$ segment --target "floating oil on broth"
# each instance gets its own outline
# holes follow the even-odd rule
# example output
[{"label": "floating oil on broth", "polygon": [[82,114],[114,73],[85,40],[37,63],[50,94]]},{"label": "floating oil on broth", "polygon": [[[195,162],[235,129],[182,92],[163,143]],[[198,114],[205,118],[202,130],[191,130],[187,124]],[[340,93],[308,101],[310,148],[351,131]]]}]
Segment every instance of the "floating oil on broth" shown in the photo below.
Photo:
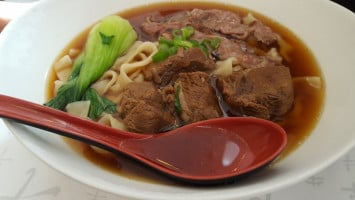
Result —
[{"label": "floating oil on broth", "polygon": [[[225,4],[190,2],[188,4],[181,2],[168,2],[156,4],[148,5],[117,13],[121,16],[129,20],[136,27],[151,13],[159,13],[163,15],[181,10],[188,10],[194,8],[210,9],[215,8],[223,10],[227,10],[246,14],[250,12],[258,19],[271,28],[282,37],[284,44],[280,45],[282,55],[284,58],[284,65],[290,68],[291,74],[294,79],[294,94],[295,92],[294,106],[291,111],[278,122],[286,131],[288,135],[288,145],[280,157],[285,157],[293,151],[309,136],[316,125],[322,111],[325,93],[325,85],[320,68],[318,64],[310,51],[302,41],[293,33],[285,27],[270,19],[260,14],[241,8]],[[105,152],[97,151],[86,145],[69,139],[64,140],[76,151],[92,162],[106,170],[134,179],[157,183],[170,184],[174,184],[161,176],[151,171],[128,160],[124,157],[118,156]],[[71,48],[81,49],[84,45],[89,29],[89,28],[80,34],[59,54],[58,59],[67,54]],[[53,71],[48,78],[48,83],[46,87],[47,99],[53,97],[53,90],[54,82],[56,78]],[[321,84],[319,88],[311,86],[306,80],[298,77],[318,77]],[[232,144],[231,149],[235,148]],[[144,40],[144,37],[139,38]]]}]

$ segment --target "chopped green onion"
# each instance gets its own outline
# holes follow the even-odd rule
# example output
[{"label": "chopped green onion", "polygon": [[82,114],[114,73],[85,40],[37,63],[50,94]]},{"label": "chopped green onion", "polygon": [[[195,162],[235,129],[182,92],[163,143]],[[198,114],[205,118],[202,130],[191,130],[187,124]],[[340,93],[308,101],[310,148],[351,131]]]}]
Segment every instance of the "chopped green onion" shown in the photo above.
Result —
[{"label": "chopped green onion", "polygon": [[219,46],[220,42],[220,38],[212,38],[214,39],[210,40],[210,47],[213,49],[211,50],[216,50]]},{"label": "chopped green onion", "polygon": [[181,86],[179,85],[177,85],[174,97],[174,105],[178,114],[180,115],[182,113],[182,109],[179,97],[181,90]]},{"label": "chopped green onion", "polygon": [[187,39],[191,37],[194,33],[195,32],[194,28],[190,26],[185,26],[187,27],[183,27],[181,30],[183,39]]},{"label": "chopped green onion", "polygon": [[190,41],[184,40],[175,39],[173,40],[174,46],[176,46],[186,48],[192,48],[193,46],[193,45]]},{"label": "chopped green onion", "polygon": [[170,54],[168,50],[160,50],[155,54],[153,55],[152,59],[154,62],[158,62],[164,60],[170,56]]},{"label": "chopped green onion", "polygon": [[159,46],[160,44],[159,48],[160,47],[163,45],[167,45],[168,47],[173,45],[173,41],[167,39],[163,37],[162,36],[159,40]]},{"label": "chopped green onion", "polygon": [[205,39],[201,42],[189,38],[195,33],[195,29],[191,26],[187,26],[180,29],[174,29],[171,33],[173,37],[172,41],[168,39],[163,37],[159,38],[159,44],[158,51],[152,58],[154,62],[159,62],[164,60],[168,58],[169,56],[174,55],[177,53],[177,49],[180,48],[187,49],[196,47],[201,49],[207,55],[211,53],[211,51],[215,50],[219,47],[220,39],[218,38],[213,38],[212,40],[206,39]]}]

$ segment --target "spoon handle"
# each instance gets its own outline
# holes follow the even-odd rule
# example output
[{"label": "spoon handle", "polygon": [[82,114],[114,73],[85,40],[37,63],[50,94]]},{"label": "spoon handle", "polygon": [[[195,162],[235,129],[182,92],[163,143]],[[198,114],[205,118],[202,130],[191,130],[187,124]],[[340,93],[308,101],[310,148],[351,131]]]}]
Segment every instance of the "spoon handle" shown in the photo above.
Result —
[{"label": "spoon handle", "polygon": [[0,94],[0,117],[12,119],[20,123],[25,124],[42,129],[51,131],[51,132],[65,136],[88,143],[105,148],[107,149],[106,145],[112,146],[113,145],[117,146],[120,141],[133,138],[142,138],[146,136],[140,134],[130,133],[102,125],[96,122],[74,116],[62,111],[57,110],[44,106],[19,99]]}]

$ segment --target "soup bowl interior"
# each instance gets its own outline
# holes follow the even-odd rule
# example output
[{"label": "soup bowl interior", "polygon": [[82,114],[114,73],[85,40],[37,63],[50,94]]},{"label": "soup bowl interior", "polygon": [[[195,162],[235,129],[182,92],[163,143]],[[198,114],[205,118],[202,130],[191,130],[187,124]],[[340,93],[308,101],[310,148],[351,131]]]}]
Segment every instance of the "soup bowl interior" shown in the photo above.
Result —
[{"label": "soup bowl interior", "polygon": [[[65,143],[61,137],[36,129],[5,120],[12,133],[32,152],[42,160],[57,170],[83,183],[126,198],[157,199],[176,199],[180,198],[199,199],[222,199],[242,197],[273,191],[298,182],[325,168],[353,147],[355,143],[355,135],[351,125],[355,122],[353,118],[355,95],[347,90],[354,84],[355,67],[355,56],[352,55],[355,49],[355,18],[353,13],[328,1],[310,1],[306,0],[292,1],[275,0],[259,1],[239,0],[241,1],[220,1],[250,9],[265,15],[287,27],[304,41],[317,59],[325,79],[326,91],[324,109],[316,126],[307,140],[290,155],[261,172],[233,184],[206,188],[179,184],[159,184],[132,179],[114,174],[98,167],[74,151]],[[102,1],[96,0],[57,1],[51,0],[40,2],[21,17],[11,22],[0,35],[0,93],[6,94],[42,104],[45,100],[45,94],[48,74],[51,65],[63,48],[76,36],[86,28],[105,16],[130,8],[156,1],[139,0],[126,2],[111,0]]]}]

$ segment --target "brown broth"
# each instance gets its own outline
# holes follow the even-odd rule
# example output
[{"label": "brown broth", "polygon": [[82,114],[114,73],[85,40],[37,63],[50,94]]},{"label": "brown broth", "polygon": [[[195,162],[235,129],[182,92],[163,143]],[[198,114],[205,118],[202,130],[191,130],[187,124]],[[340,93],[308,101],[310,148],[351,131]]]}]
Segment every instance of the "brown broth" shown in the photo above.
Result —
[{"label": "brown broth", "polygon": [[[290,68],[292,77],[311,76],[316,76],[321,78],[321,88],[316,89],[305,82],[300,80],[294,81],[295,101],[293,109],[279,122],[286,131],[288,135],[288,145],[280,157],[283,158],[299,147],[310,134],[316,125],[322,111],[325,94],[325,83],[319,66],[311,52],[301,40],[287,28],[269,18],[262,15],[246,9],[225,4],[193,2],[167,2],[157,4],[147,5],[118,13],[122,17],[129,19],[133,26],[138,24],[150,13],[159,11],[162,15],[179,10],[190,9],[198,7],[204,9],[215,8],[237,12],[244,14],[251,12],[257,18],[270,27],[282,37],[284,41],[292,47],[284,56],[287,57],[285,65]],[[77,152],[100,167],[112,172],[131,178],[157,183],[172,184],[171,182],[149,170],[130,161],[123,157],[110,154],[111,153],[98,153],[88,146],[79,142],[68,139],[64,140]],[[60,53],[59,58],[68,53],[69,49],[73,48],[82,49],[89,30],[89,28],[80,34]],[[52,72],[48,79],[48,83],[46,89],[48,99],[53,96],[53,83],[56,77]]]}]

